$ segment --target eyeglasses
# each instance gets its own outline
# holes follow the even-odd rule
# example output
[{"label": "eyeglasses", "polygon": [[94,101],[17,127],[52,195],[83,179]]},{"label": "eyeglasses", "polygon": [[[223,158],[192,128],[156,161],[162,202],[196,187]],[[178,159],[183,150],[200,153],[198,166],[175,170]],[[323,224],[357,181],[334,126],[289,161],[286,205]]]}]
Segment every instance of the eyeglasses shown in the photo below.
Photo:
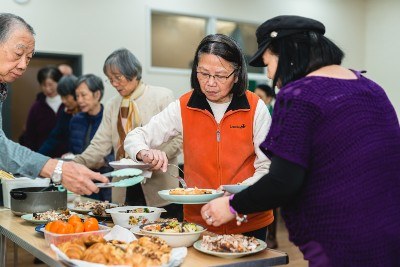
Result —
[{"label": "eyeglasses", "polygon": [[212,75],[207,73],[201,72],[197,72],[197,76],[199,80],[204,82],[209,80],[212,76],[214,79],[214,80],[221,84],[224,84],[227,80],[230,77],[234,74],[236,70],[232,70],[234,71],[227,76],[217,75]]},{"label": "eyeglasses", "polygon": [[104,81],[107,83],[112,84],[116,82],[119,83],[123,81],[124,79],[125,81],[125,76],[123,75],[115,75],[114,78],[110,78]]}]

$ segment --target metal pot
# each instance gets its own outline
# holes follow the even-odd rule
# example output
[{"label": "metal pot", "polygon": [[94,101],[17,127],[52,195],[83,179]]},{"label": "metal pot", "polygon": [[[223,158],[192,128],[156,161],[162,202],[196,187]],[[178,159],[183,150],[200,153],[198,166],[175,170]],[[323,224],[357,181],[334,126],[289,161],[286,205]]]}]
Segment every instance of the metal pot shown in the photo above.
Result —
[{"label": "metal pot", "polygon": [[11,200],[11,210],[14,214],[19,215],[27,214],[37,212],[43,212],[51,210],[67,209],[67,191],[60,192],[57,188],[51,186],[49,187],[39,187],[17,188],[10,190]]}]

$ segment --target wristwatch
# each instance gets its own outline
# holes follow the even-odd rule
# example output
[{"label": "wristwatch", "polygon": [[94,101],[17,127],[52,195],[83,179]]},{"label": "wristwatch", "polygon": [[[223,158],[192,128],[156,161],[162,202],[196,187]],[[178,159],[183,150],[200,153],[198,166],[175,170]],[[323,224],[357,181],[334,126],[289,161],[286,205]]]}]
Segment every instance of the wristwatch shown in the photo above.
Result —
[{"label": "wristwatch", "polygon": [[52,179],[53,184],[58,185],[60,185],[62,180],[62,168],[64,161],[60,160],[58,160],[58,162],[51,176],[51,181]]}]

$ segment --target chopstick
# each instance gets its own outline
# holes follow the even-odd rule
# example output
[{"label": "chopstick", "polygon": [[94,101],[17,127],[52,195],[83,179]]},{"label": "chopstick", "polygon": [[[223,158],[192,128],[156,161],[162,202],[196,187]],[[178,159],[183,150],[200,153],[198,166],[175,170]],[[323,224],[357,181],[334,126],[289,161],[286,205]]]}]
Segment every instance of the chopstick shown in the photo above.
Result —
[{"label": "chopstick", "polygon": [[0,179],[8,180],[12,180],[15,179],[14,175],[5,171],[1,170],[0,171]]}]

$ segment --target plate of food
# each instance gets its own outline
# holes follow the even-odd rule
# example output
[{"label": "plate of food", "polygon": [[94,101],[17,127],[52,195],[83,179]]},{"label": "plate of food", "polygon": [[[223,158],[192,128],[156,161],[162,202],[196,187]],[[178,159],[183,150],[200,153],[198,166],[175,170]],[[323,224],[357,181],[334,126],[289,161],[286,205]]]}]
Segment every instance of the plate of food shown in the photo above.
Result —
[{"label": "plate of food", "polygon": [[179,188],[167,190],[162,190],[158,192],[161,198],[168,201],[172,203],[183,204],[202,204],[207,203],[212,200],[223,195],[224,193],[223,191],[219,191],[212,189],[200,189],[196,187],[194,188],[189,188],[185,189],[183,188]]},{"label": "plate of food", "polygon": [[240,192],[250,186],[251,185],[245,184],[233,184],[229,185],[222,185],[223,190],[224,190],[230,193],[235,194]]},{"label": "plate of food", "polygon": [[74,206],[68,208],[72,211],[83,214],[87,214],[92,211],[96,210],[92,213],[98,215],[102,214],[105,209],[113,208],[118,206],[119,205],[115,204],[105,201],[80,201],[74,203]]},{"label": "plate of food", "polygon": [[257,253],[267,248],[267,244],[263,241],[253,237],[249,237],[237,234],[238,235],[222,235],[210,236],[206,235],[200,240],[196,241],[193,245],[194,248],[199,251],[207,254],[223,258],[232,259],[241,257]]},{"label": "plate of food", "polygon": [[113,161],[109,162],[109,165],[115,169],[117,170],[121,169],[130,168],[135,168],[145,170],[150,168],[150,166],[148,164],[140,162],[136,162],[131,159],[124,158],[118,161]]},{"label": "plate of food", "polygon": [[35,224],[44,224],[50,221],[59,220],[68,220],[68,219],[73,213],[69,212],[69,210],[61,211],[57,211],[52,210],[44,212],[27,214],[22,215],[21,218],[28,222]]},{"label": "plate of food", "polygon": [[200,235],[208,229],[200,225],[194,223],[186,222],[180,222],[174,219],[170,219],[163,222],[158,222],[146,224],[140,226],[140,232],[133,233],[140,235],[142,234],[147,235],[157,236],[162,239],[166,241],[169,246],[173,247],[188,247],[192,246],[195,241],[199,239]]}]

